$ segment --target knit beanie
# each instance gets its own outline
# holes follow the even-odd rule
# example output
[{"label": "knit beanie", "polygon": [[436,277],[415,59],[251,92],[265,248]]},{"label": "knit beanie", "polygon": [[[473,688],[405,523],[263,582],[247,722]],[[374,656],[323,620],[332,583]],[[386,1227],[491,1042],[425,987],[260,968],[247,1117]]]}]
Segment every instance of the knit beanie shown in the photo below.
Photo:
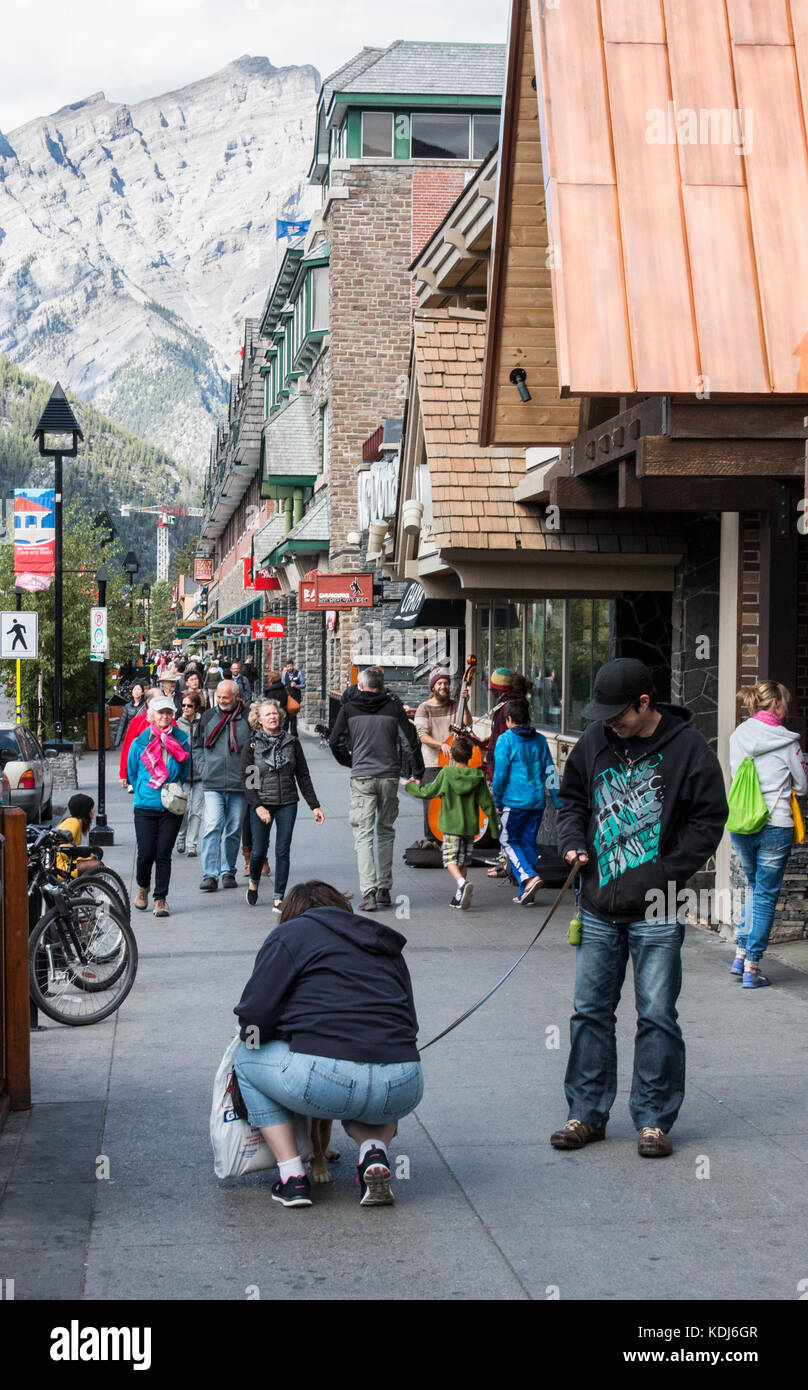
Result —
[{"label": "knit beanie", "polygon": [[510,689],[513,673],[507,668],[496,668],[493,672],[490,679],[490,689],[497,691],[504,691]]},{"label": "knit beanie", "polygon": [[430,672],[429,679],[429,688],[431,692],[434,688],[435,684],[442,679],[450,680],[450,674],[448,670],[440,666],[434,666]]}]

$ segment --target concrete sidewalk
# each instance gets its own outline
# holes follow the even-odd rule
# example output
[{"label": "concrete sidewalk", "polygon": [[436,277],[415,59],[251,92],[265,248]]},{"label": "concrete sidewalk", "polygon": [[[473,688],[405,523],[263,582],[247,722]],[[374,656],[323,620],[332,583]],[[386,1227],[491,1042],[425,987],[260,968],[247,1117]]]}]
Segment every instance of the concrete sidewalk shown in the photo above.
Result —
[{"label": "concrete sidewalk", "polygon": [[[426,1094],[417,1114],[404,1120],[392,1150],[401,1172],[395,1208],[359,1210],[354,1184],[355,1149],[340,1131],[333,1186],[315,1191],[315,1208],[290,1212],[269,1200],[274,1171],[222,1183],[213,1174],[208,1128],[213,1073],[236,1024],[232,1013],[261,942],[274,922],[266,879],[257,910],[246,905],[242,876],[237,891],[199,894],[200,862],[176,856],[166,922],[135,912],[141,962],[135,987],[116,1017],[78,1030],[51,1024],[32,1037],[33,1111],[12,1116],[0,1137],[2,1276],[15,1279],[16,1299],[242,1299],[246,1297],[319,1299],[795,1299],[807,1270],[804,1242],[808,1140],[804,1051],[808,1014],[808,976],[770,959],[770,991],[744,992],[727,974],[732,951],[708,932],[688,930],[680,1014],[688,1049],[688,1087],[671,1160],[641,1161],[627,1108],[634,1016],[630,978],[618,1016],[620,1087],[606,1143],[575,1153],[556,1153],[547,1138],[566,1116],[563,1087],[575,960],[565,934],[572,907],[565,906],[514,976],[472,1019],[425,1054]],[[514,907],[509,886],[474,870],[475,906],[465,914],[450,910],[448,874],[406,869],[399,855],[420,835],[421,805],[403,795],[396,850],[398,911],[384,917],[405,934],[423,1041],[431,1037],[490,988],[529,941],[553,896],[540,893],[535,910]],[[356,867],[347,815],[347,774],[310,739],[303,740],[327,820],[319,830],[302,802],[292,851],[292,881],[316,874],[357,895]],[[109,792],[109,816],[117,841],[105,858],[131,880],[133,863],[132,799],[115,788]],[[81,785],[93,791],[96,761],[87,755],[80,764]]]}]

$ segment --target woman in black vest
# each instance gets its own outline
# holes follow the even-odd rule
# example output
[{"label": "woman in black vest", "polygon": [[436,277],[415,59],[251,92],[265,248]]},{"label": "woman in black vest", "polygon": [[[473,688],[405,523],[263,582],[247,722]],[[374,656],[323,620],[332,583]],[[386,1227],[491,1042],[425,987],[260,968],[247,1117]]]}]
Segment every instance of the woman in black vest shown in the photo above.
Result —
[{"label": "woman in black vest", "polygon": [[245,793],[250,810],[252,843],[250,859],[250,879],[246,897],[248,904],[256,906],[259,882],[267,853],[271,825],[275,824],[275,894],[274,911],[279,915],[288,882],[291,843],[299,799],[298,787],[313,812],[316,824],[323,825],[324,817],[314,790],[303,750],[297,738],[282,727],[280,704],[273,700],[264,700],[250,711],[249,722],[254,733],[242,750],[241,767]]}]

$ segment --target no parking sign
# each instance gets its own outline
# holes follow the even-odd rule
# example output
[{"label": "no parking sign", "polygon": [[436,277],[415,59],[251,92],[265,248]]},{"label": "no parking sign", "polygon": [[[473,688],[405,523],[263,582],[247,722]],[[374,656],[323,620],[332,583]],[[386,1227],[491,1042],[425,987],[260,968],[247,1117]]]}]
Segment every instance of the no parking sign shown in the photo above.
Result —
[{"label": "no parking sign", "polygon": [[91,627],[90,660],[97,662],[103,662],[108,654],[107,619],[107,607],[94,606],[91,611]]}]

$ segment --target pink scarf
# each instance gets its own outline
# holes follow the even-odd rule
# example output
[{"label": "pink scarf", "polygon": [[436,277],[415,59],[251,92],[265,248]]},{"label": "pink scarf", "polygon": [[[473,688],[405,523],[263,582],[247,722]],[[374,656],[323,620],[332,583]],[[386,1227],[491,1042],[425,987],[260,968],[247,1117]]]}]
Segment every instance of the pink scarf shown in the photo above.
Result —
[{"label": "pink scarf", "polygon": [[771,726],[780,726],[781,722],[776,716],[769,711],[762,710],[755,713],[753,718]]},{"label": "pink scarf", "polygon": [[181,763],[187,759],[188,753],[181,743],[167,732],[161,735],[155,728],[152,738],[141,755],[141,760],[146,766],[150,772],[149,784],[150,788],[158,788],[169,780],[169,772],[165,763],[163,749]]}]

